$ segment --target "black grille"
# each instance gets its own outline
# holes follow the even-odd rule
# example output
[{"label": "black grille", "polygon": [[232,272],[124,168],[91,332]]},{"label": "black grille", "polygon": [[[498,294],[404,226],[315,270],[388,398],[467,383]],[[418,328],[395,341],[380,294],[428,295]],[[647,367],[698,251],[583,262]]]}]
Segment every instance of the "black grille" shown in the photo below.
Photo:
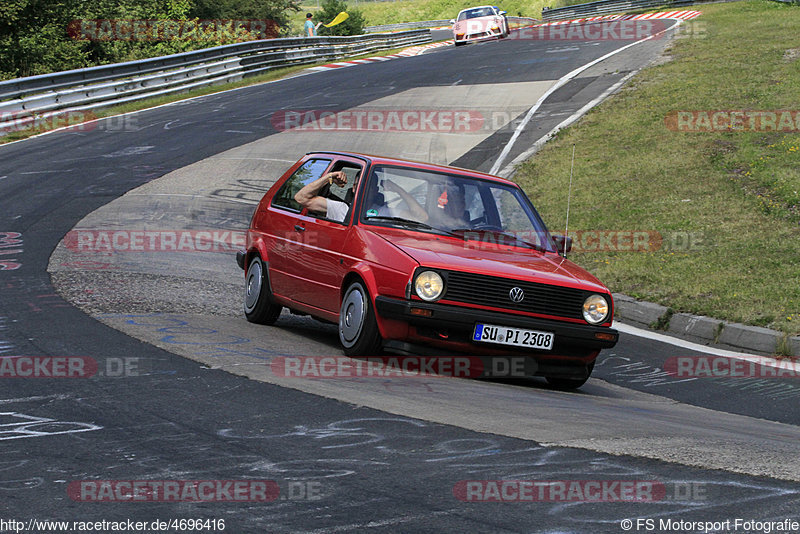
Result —
[{"label": "black grille", "polygon": [[[477,274],[449,271],[446,275],[446,291],[443,300],[514,310],[531,313],[542,314],[571,318],[582,319],[582,308],[584,300],[592,293],[584,290]],[[524,292],[524,299],[519,303],[513,302],[509,296],[511,289],[516,287],[521,288]]]}]

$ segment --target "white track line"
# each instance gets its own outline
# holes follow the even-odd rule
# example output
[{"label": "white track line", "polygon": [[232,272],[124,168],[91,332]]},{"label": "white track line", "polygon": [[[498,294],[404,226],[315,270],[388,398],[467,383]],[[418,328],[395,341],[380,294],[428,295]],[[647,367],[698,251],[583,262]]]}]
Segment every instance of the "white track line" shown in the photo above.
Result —
[{"label": "white track line", "polygon": [[516,166],[528,159],[541,149],[542,146],[554,136],[560,130],[567,127],[576,121],[591,109],[617,90],[633,76],[640,71],[638,69],[629,73],[605,91],[599,96],[585,105],[573,114],[556,126],[544,136],[539,139],[527,150],[518,156],[498,173],[499,177],[510,178],[514,173]]},{"label": "white track line", "polygon": [[549,96],[551,95],[558,89],[570,81],[582,72],[595,65],[629,48],[649,40],[661,34],[671,30],[681,24],[681,20],[677,20],[673,25],[666,29],[640,40],[617,49],[578,68],[572,71],[561,78],[539,98],[532,108],[528,112],[523,120],[518,126],[511,138],[490,170],[488,174],[497,174],[519,136],[528,124],[535,113]]},{"label": "white track line", "polygon": [[786,360],[780,360],[767,356],[761,356],[731,351],[707,346],[639,328],[623,323],[614,321],[613,327],[623,333],[664,343],[669,344],[689,350],[706,353],[711,355],[746,361],[769,367],[792,370],[800,376],[800,363]]}]

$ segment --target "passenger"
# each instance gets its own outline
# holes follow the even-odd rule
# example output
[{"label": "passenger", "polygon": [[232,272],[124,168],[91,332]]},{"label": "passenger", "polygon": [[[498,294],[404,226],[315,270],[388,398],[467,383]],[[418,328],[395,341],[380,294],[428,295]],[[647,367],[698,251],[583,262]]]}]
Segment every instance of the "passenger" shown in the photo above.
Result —
[{"label": "passenger", "polygon": [[450,229],[462,229],[468,227],[470,219],[469,213],[466,209],[466,203],[464,187],[453,184],[448,184],[437,200],[437,213],[436,217],[442,225]]}]

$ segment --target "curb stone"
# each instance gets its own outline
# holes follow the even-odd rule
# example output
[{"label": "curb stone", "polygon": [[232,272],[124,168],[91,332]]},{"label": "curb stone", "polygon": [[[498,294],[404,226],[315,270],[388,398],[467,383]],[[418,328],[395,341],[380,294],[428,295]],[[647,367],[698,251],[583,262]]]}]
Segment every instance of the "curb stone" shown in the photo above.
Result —
[{"label": "curb stone", "polygon": [[[629,296],[613,293],[615,312],[615,319],[627,323],[653,331],[661,331],[689,341],[720,349],[740,351],[760,355],[775,355],[783,342],[785,334],[767,328],[731,323],[717,319],[683,313],[672,313],[671,309],[661,305],[637,300]],[[800,336],[786,338],[785,346],[793,357],[800,356]],[[660,323],[666,327],[662,329],[653,328]]]}]

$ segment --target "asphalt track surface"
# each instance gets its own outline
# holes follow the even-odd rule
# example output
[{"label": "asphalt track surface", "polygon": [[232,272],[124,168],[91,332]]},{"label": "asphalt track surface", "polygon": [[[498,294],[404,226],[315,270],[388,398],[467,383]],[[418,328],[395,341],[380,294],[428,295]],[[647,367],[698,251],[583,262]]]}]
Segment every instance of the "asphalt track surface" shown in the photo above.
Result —
[{"label": "asphalt track surface", "polygon": [[[378,381],[338,385],[275,384],[257,379],[263,370],[244,354],[227,369],[221,360],[222,343],[198,343],[198,337],[229,331],[277,354],[335,354],[335,329],[308,319],[284,315],[275,328],[256,328],[227,310],[238,302],[238,280],[215,279],[223,262],[239,277],[231,258],[202,259],[211,275],[200,281],[204,267],[176,257],[120,270],[58,269],[51,256],[64,236],[85,217],[141,185],[151,186],[146,220],[195,221],[197,228],[246,222],[251,202],[158,204],[159,178],[174,172],[181,185],[181,168],[274,137],[286,161],[269,162],[275,169],[320,146],[281,144],[269,117],[278,109],[349,109],[423,87],[435,92],[449,87],[512,84],[517,88],[539,87],[622,44],[617,42],[571,44],[507,40],[299,77],[207,97],[111,120],[90,131],[56,133],[0,147],[0,231],[20,234],[0,258],[15,269],[0,271],[0,356],[84,356],[96,359],[101,373],[90,379],[2,379],[0,430],[0,519],[92,521],[223,518],[228,532],[621,532],[620,521],[631,518],[720,521],[734,518],[776,520],[798,516],[796,387],[789,380],[677,380],[660,372],[666,358],[699,353],[627,334],[600,359],[592,380],[575,394],[552,391],[539,380]],[[90,480],[243,480],[274,480],[282,496],[270,503],[84,502],[67,494],[69,483]],[[664,497],[652,502],[463,503],[453,493],[461,480],[514,480],[655,481],[665,489]],[[601,65],[553,95],[521,140],[520,151],[630,71],[647,63],[664,43],[642,44]],[[462,142],[402,145],[407,155],[486,170],[511,134],[506,124],[461,154]],[[184,309],[162,306],[172,290],[192,302]],[[48,268],[67,298],[55,291]],[[482,109],[505,111],[489,100]],[[182,283],[162,286],[183,275]]]}]

